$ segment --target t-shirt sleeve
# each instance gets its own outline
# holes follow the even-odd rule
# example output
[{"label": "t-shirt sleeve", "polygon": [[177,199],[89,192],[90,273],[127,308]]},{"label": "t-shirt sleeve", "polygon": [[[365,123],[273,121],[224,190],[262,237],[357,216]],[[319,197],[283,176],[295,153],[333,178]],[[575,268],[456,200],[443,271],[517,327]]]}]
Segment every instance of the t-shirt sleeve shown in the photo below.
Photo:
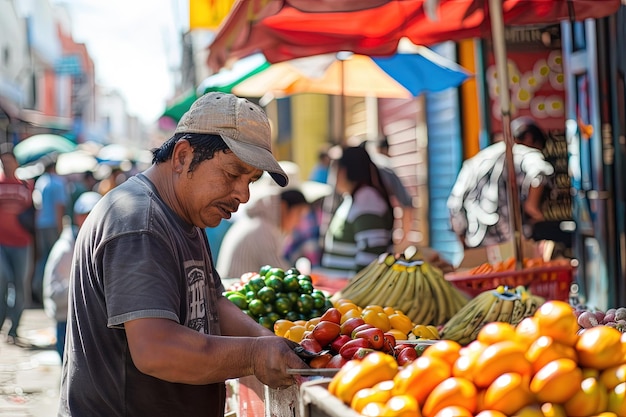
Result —
[{"label": "t-shirt sleeve", "polygon": [[172,277],[182,276],[178,270],[180,261],[176,258],[175,251],[162,240],[150,234],[144,233],[137,233],[122,236],[108,243],[105,248],[102,259],[103,263],[104,289],[107,305],[108,327],[121,326],[126,321],[141,318],[166,318],[180,322],[180,308],[184,285]]}]

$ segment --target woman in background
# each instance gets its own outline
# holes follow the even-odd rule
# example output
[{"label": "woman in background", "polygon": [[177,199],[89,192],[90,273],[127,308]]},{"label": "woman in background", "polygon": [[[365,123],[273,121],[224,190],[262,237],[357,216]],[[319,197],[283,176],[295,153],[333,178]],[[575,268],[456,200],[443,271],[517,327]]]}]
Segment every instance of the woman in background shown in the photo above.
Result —
[{"label": "woman in background", "polygon": [[363,147],[348,147],[343,150],[342,155],[336,162],[336,192],[343,196],[343,201],[333,215],[324,238],[324,249],[321,262],[323,268],[352,275],[370,263],[384,252],[391,251],[393,247],[392,234],[394,222],[392,207],[389,197],[382,183],[379,171]]}]

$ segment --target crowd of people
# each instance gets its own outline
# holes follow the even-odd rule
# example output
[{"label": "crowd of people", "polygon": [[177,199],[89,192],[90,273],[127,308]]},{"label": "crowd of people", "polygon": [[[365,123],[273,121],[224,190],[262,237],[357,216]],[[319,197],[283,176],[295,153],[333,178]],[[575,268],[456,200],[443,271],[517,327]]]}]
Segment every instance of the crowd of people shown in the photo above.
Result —
[{"label": "crowd of people", "polygon": [[[225,289],[220,277],[235,278],[268,264],[287,269],[305,259],[309,269],[349,277],[384,252],[394,251],[396,228],[406,237],[414,209],[411,197],[385,157],[387,139],[377,142],[373,151],[366,141],[337,149],[322,148],[317,164],[306,181],[301,180],[299,167],[291,161],[277,161],[272,152],[269,120],[262,109],[249,101],[227,93],[208,93],[199,98],[181,119],[173,135],[154,151],[151,167],[115,183],[102,193],[96,183],[69,186],[51,164],[35,183],[16,178],[17,163],[10,149],[0,151],[3,174],[0,178],[0,210],[5,221],[0,223],[0,327],[9,318],[8,338],[18,339],[19,318],[25,304],[23,283],[27,283],[33,247],[37,253],[30,296],[41,303],[57,323],[57,349],[63,361],[59,415],[183,415],[223,416],[226,380],[251,375],[272,388],[283,388],[295,383],[288,369],[307,366],[294,350],[298,344],[274,335],[221,295]],[[531,178],[520,177],[529,216],[533,215],[530,196],[550,169],[546,168]],[[20,222],[20,214],[34,205],[37,213],[33,235]],[[515,136],[534,147],[537,139],[527,130]],[[409,220],[398,226],[394,212],[400,210]],[[458,185],[452,193],[465,195]]]}]

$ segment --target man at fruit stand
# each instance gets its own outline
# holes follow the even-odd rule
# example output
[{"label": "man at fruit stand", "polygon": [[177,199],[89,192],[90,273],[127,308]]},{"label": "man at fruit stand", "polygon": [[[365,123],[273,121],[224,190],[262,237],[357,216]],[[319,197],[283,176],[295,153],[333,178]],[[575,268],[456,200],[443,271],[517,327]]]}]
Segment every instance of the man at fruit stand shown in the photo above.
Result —
[{"label": "man at fruit stand", "polygon": [[267,171],[279,185],[285,186],[289,180],[272,155],[269,121],[260,107],[230,94],[210,93],[198,99],[180,121],[173,136],[153,152],[153,165],[145,171],[131,178],[104,196],[93,209],[78,235],[71,278],[67,340],[63,368],[59,416],[224,416],[225,380],[251,375],[272,388],[288,387],[295,382],[286,369],[307,367],[294,352],[296,343],[277,336],[256,322],[222,296],[224,288],[212,262],[204,228],[216,226],[222,218],[227,218],[249,199],[249,185]]}]

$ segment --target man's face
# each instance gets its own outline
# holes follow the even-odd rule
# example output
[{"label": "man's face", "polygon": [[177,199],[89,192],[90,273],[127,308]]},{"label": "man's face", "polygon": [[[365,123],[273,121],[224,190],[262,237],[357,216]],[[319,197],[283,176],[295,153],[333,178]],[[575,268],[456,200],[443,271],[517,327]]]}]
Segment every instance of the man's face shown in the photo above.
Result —
[{"label": "man's face", "polygon": [[216,153],[212,159],[201,161],[190,174],[188,170],[193,154],[188,155],[184,160],[184,164],[175,186],[178,203],[187,221],[199,227],[216,227],[223,218],[229,219],[233,212],[237,211],[239,205],[249,200],[249,185],[260,178],[263,171],[246,164],[231,152],[224,153],[220,151]]}]

